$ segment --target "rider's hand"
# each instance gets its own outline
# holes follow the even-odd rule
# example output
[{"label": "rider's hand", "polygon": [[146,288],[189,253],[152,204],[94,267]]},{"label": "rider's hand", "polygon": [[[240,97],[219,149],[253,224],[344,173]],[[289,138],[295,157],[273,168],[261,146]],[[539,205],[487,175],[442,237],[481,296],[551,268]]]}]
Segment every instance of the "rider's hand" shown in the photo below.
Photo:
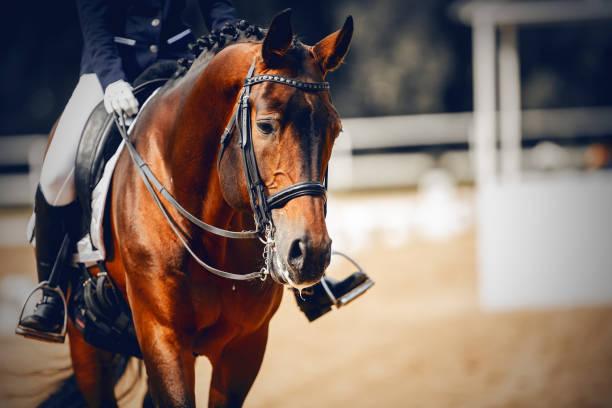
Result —
[{"label": "rider's hand", "polygon": [[113,111],[120,115],[124,113],[131,116],[137,113],[139,104],[138,101],[134,96],[130,84],[122,80],[119,80],[108,85],[104,94],[104,105],[108,114],[112,113]]}]

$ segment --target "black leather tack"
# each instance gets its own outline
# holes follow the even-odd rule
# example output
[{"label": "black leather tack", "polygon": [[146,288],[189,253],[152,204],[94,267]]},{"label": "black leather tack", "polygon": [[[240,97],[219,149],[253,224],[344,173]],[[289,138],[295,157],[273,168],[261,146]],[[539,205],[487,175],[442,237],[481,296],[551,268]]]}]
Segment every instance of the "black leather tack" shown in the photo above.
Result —
[{"label": "black leather tack", "polygon": [[251,78],[247,78],[244,82],[244,86],[251,86],[263,82],[274,82],[283,84],[288,85],[305,91],[316,90],[314,91],[322,90],[326,90],[330,88],[329,83],[327,82],[306,82],[285,77],[281,76],[271,75],[260,75]]}]

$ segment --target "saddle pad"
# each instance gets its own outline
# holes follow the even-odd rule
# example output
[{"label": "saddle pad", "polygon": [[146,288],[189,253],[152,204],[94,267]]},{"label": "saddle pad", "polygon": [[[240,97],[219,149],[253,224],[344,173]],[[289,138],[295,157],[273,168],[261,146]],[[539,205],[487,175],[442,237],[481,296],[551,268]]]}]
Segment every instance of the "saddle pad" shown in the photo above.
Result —
[{"label": "saddle pad", "polygon": [[[96,185],[91,194],[90,219],[89,230],[77,244],[77,252],[74,257],[74,262],[89,265],[105,259],[103,220],[109,189],[116,164],[124,148],[124,143],[122,140],[118,147],[114,153],[107,161],[104,167],[100,180]],[[131,132],[141,113],[145,108],[148,103],[156,94],[159,88],[156,88],[146,101],[145,101],[135,119],[129,124],[128,135],[131,135]]]}]

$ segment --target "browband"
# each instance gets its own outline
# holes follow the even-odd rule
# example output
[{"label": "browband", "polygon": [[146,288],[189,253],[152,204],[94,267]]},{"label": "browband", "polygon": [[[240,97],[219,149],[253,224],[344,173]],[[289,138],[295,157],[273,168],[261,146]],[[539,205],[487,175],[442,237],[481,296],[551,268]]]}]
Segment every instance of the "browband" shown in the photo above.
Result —
[{"label": "browband", "polygon": [[251,86],[258,83],[265,82],[274,82],[282,84],[291,86],[306,91],[314,91],[329,90],[330,86],[328,82],[306,82],[295,79],[285,77],[277,75],[259,75],[251,78],[246,78],[244,82],[244,86]]}]

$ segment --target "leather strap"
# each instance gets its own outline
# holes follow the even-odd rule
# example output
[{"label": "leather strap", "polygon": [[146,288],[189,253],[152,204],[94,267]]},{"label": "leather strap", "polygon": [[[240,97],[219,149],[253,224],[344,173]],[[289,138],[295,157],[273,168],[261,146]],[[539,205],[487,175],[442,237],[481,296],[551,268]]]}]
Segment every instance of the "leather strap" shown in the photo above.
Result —
[{"label": "leather strap", "polygon": [[265,82],[274,82],[294,87],[306,91],[318,91],[329,90],[330,86],[328,82],[306,82],[295,79],[277,75],[260,75],[250,78],[246,78],[244,84],[245,87],[249,87],[258,83]]},{"label": "leather strap", "polygon": [[279,208],[283,207],[286,203],[295,198],[306,195],[317,196],[323,196],[326,201],[326,189],[322,183],[310,181],[298,183],[283,189],[272,195],[267,198],[267,204],[270,209]]},{"label": "leather strap", "polygon": [[[249,99],[250,93],[250,86],[244,86],[238,108],[238,120],[243,162],[251,206],[253,211],[257,230],[262,231],[266,225],[271,225],[272,221],[270,215],[265,196],[265,185],[259,173],[252,140],[250,121],[251,120]],[[255,66],[255,60],[254,58],[247,75],[247,79],[251,78],[253,74]]]},{"label": "leather strap", "polygon": [[221,145],[217,160],[217,170],[220,175],[220,163],[226,149],[232,136],[232,132],[235,126],[238,110],[239,108],[235,109],[229,122],[227,127],[223,133],[220,140]]},{"label": "leather strap", "polygon": [[[328,188],[328,187],[329,167],[327,166],[325,171],[324,184],[325,191],[327,192]],[[327,200],[325,200],[324,207],[324,215],[326,218],[327,212]]]}]

